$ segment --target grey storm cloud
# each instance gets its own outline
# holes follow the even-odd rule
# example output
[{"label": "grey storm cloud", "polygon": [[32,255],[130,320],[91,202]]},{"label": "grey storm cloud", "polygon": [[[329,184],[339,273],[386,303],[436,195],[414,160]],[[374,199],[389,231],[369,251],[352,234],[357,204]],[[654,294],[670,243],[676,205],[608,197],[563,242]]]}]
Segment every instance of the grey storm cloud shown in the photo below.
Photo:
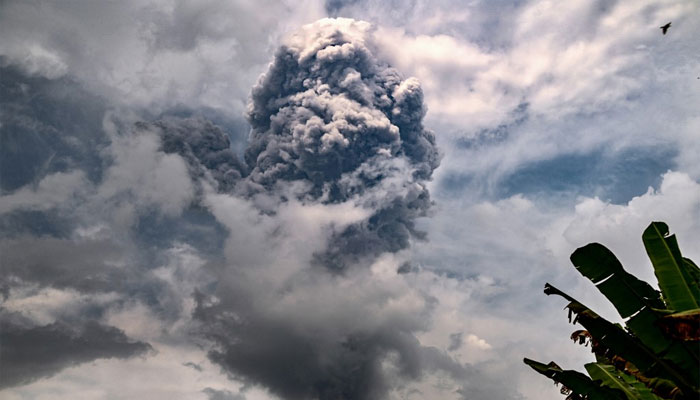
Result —
[{"label": "grey storm cloud", "polygon": [[2,342],[0,388],[25,384],[54,374],[65,368],[104,358],[113,358],[124,359],[145,354],[153,349],[148,343],[130,340],[121,330],[92,321],[75,324],[57,322],[41,326],[28,326],[22,317],[4,311],[0,316],[0,323],[3,327],[0,331],[0,344]]}]

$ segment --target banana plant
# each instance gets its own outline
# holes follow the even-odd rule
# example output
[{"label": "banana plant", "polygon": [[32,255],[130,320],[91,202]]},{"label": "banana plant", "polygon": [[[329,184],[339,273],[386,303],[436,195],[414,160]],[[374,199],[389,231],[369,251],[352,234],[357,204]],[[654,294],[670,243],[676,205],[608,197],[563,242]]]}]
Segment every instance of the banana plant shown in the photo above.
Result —
[{"label": "banana plant", "polygon": [[[586,329],[575,331],[571,338],[582,344],[590,344],[597,361],[585,365],[588,376],[576,371],[564,371],[553,363],[544,364],[528,359],[523,361],[536,371],[565,386],[570,399],[600,400],[613,398],[633,400],[700,399],[700,270],[695,263],[681,255],[675,235],[670,235],[668,227],[664,222],[652,222],[643,234],[642,239],[658,280],[660,291],[626,271],[612,252],[599,243],[592,243],[578,249],[570,257],[575,268],[593,283],[596,287],[613,305],[625,322],[625,327],[609,322],[581,303],[547,282],[544,293],[558,295],[568,300],[569,320],[582,325]],[[591,390],[590,385],[600,387],[601,391]],[[578,377],[574,382],[571,377]]]}]

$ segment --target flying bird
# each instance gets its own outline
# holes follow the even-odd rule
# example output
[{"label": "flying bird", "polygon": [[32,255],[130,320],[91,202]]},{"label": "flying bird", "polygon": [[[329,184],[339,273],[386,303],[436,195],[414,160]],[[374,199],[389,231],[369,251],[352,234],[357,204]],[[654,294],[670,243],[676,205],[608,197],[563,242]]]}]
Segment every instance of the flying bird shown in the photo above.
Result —
[{"label": "flying bird", "polygon": [[668,23],[660,27],[661,30],[662,28],[662,33],[665,35],[670,27],[671,27],[671,22]]}]

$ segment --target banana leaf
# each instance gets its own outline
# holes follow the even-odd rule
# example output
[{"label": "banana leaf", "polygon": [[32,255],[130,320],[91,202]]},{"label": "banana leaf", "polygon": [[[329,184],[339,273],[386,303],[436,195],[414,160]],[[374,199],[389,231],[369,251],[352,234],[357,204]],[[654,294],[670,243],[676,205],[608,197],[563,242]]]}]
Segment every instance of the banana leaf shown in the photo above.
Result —
[{"label": "banana leaf", "polygon": [[[619,365],[621,360],[614,360],[612,364],[617,369],[634,378],[639,382],[643,383],[647,387],[655,394],[663,399],[678,400],[683,400],[694,397],[691,396],[685,397],[676,384],[670,380],[658,378],[649,378],[643,375],[635,366],[628,362],[624,362],[624,365]],[[602,364],[607,365],[611,365],[607,360],[603,360]],[[598,362],[601,363],[600,359]]]},{"label": "banana leaf", "polygon": [[668,318],[679,313],[664,316],[664,314],[658,310],[646,308],[628,320],[626,324],[630,331],[645,345],[660,357],[670,362],[686,373],[695,387],[700,386],[700,350],[699,346],[684,342],[670,334],[670,326],[664,325],[664,321],[669,321]]},{"label": "banana leaf", "polygon": [[524,357],[524,363],[528,365],[536,371],[563,385],[575,393],[590,400],[625,400],[625,397],[620,393],[611,389],[599,386],[584,374],[573,370],[563,370],[553,362],[544,364]]},{"label": "banana leaf", "polygon": [[603,386],[622,392],[628,400],[661,400],[661,398],[655,395],[650,389],[646,387],[644,383],[640,382],[633,377],[617,370],[613,365],[600,363],[590,363],[585,365],[586,370],[593,381]]},{"label": "banana leaf", "polygon": [[[679,342],[662,329],[662,320],[668,312],[658,309],[665,308],[658,291],[654,290],[651,286],[626,272],[614,254],[604,246],[597,243],[592,243],[578,249],[572,254],[571,259],[576,269],[593,282],[597,287],[613,304],[623,318],[636,314],[628,320],[627,325],[634,334],[638,338],[655,353],[672,362],[684,370],[689,372],[688,376],[700,377],[700,361],[699,356],[700,348]],[[692,331],[687,324],[683,325],[679,322],[679,327],[687,327],[686,332]],[[685,263],[689,263],[691,267],[695,266],[690,259],[684,259]],[[686,333],[685,337],[689,337],[690,333]]]},{"label": "banana leaf", "polygon": [[642,238],[648,255],[652,262],[663,297],[669,309],[679,312],[700,308],[699,303],[700,295],[697,283],[697,275],[692,268],[698,269],[692,262],[688,263],[681,255],[675,235],[669,235],[668,226],[662,222],[652,222],[644,232]]},{"label": "banana leaf", "polygon": [[595,284],[598,289],[610,300],[622,318],[626,318],[638,312],[644,307],[661,308],[665,307],[658,292],[647,283],[626,272],[622,265],[613,253],[604,246],[598,243],[592,243],[576,250],[570,258],[576,269]]},{"label": "banana leaf", "polygon": [[544,292],[549,295],[555,294],[565,298],[570,302],[567,306],[570,312],[576,314],[574,321],[579,323],[586,328],[593,338],[613,353],[607,357],[618,356],[631,363],[648,378],[658,377],[676,382],[681,390],[685,393],[693,393],[698,391],[692,371],[685,371],[680,368],[675,363],[661,357],[647,347],[638,339],[626,332],[621,326],[611,323],[598,315],[590,309],[567,294],[547,283]]}]

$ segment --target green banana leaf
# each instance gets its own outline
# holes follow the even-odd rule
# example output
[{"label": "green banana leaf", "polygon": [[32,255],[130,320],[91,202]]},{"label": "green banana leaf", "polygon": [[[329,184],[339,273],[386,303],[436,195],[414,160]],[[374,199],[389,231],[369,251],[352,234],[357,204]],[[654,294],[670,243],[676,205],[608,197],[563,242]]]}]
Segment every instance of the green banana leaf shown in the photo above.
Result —
[{"label": "green banana leaf", "polygon": [[676,382],[681,390],[685,393],[693,393],[698,391],[692,371],[682,370],[675,362],[663,358],[645,345],[638,339],[626,332],[621,326],[611,323],[598,315],[590,309],[567,294],[547,283],[544,292],[549,295],[554,294],[565,298],[570,302],[567,306],[570,312],[576,314],[574,321],[579,323],[586,328],[593,338],[613,353],[607,357],[618,356],[632,363],[641,373],[650,378],[658,377]]},{"label": "green banana leaf", "polygon": [[[638,279],[625,271],[622,265],[611,251],[601,244],[593,243],[576,250],[571,256],[571,260],[577,270],[592,281],[597,287],[613,304],[623,318],[636,314],[628,320],[627,325],[634,335],[656,354],[663,354],[663,357],[682,369],[689,372],[688,376],[700,377],[700,347],[679,342],[662,329],[662,318],[666,318],[667,311],[662,310],[665,306],[658,292],[645,282]],[[691,260],[685,259],[685,264],[690,264],[689,269],[694,266]],[[695,382],[696,387],[700,382]]]},{"label": "green banana leaf", "polygon": [[595,383],[586,375],[577,371],[569,370],[563,370],[553,362],[544,364],[524,357],[524,363],[528,365],[536,371],[563,385],[578,395],[586,397],[589,400],[626,400],[622,394],[608,388],[602,387]]},{"label": "green banana leaf", "polygon": [[683,260],[682,267],[686,274],[689,279],[688,284],[690,287],[692,294],[693,292],[696,300],[700,305],[700,268],[691,260],[687,258],[683,257],[682,260]]},{"label": "green banana leaf", "polygon": [[637,380],[632,376],[622,373],[616,369],[613,365],[600,363],[590,363],[585,365],[586,370],[593,381],[603,386],[622,392],[628,400],[662,400],[657,396],[641,382]]},{"label": "green banana leaf", "polygon": [[687,376],[691,379],[692,384],[696,387],[700,386],[700,346],[694,345],[673,336],[666,327],[664,323],[672,315],[677,315],[679,313],[668,315],[658,310],[645,308],[633,317],[628,320],[626,324],[630,331],[646,346],[659,356],[677,366],[680,370],[685,371]]},{"label": "green banana leaf", "polygon": [[668,226],[662,222],[652,222],[644,232],[642,238],[648,255],[652,262],[659,285],[668,308],[678,312],[700,308],[699,303],[700,296],[697,283],[697,274],[693,273],[693,268],[698,269],[692,262],[686,262],[681,255],[675,235],[669,235]]},{"label": "green banana leaf", "polygon": [[604,246],[598,243],[591,243],[576,250],[570,257],[573,264],[578,271],[593,282],[603,295],[607,297],[615,307],[622,318],[626,318],[638,312],[644,307],[661,308],[665,307],[658,292],[647,283],[626,272],[622,265],[613,253]]}]

